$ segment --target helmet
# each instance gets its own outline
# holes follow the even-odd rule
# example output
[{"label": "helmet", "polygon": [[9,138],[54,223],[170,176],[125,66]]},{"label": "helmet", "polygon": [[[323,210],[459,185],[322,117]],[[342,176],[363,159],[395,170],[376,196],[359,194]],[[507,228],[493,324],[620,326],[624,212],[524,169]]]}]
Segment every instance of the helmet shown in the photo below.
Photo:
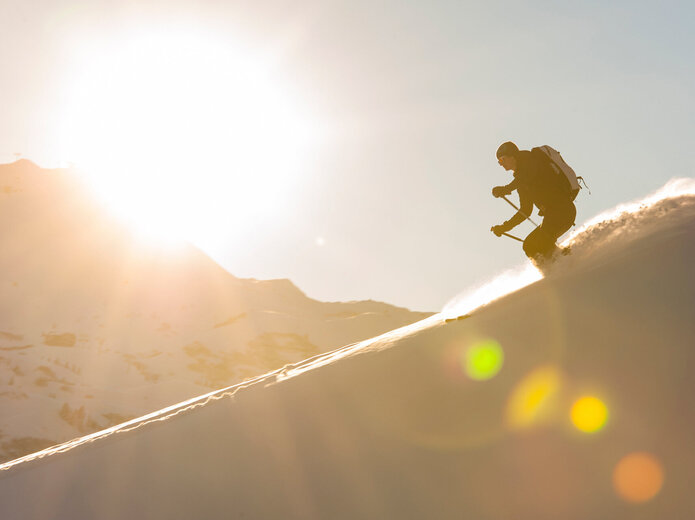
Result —
[{"label": "helmet", "polygon": [[512,142],[508,141],[499,146],[496,153],[496,156],[498,159],[503,156],[515,156],[519,151],[518,147]]}]

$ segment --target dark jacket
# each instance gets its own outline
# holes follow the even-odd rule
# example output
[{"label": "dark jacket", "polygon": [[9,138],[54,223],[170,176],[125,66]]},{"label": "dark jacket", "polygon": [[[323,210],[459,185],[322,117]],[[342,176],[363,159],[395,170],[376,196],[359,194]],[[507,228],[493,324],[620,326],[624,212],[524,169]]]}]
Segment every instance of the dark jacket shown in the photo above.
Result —
[{"label": "dark jacket", "polygon": [[557,212],[564,212],[572,202],[570,198],[567,181],[564,177],[556,174],[551,167],[548,158],[540,150],[520,151],[516,154],[517,164],[514,174],[514,179],[506,188],[511,191],[518,190],[520,202],[520,211],[504,224],[510,229],[521,223],[525,218],[524,214],[530,217],[534,205],[546,214]]}]

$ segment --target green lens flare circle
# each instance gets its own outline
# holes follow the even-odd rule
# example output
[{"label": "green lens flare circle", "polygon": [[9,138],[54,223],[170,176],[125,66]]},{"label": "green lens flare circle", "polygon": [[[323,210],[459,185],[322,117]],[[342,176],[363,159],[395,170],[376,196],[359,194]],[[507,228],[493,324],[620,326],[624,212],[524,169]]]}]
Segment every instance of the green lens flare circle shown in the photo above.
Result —
[{"label": "green lens flare circle", "polygon": [[475,344],[468,349],[465,356],[465,370],[468,376],[473,380],[482,381],[490,379],[496,375],[502,367],[504,359],[504,353],[499,343],[494,340],[486,340]]}]

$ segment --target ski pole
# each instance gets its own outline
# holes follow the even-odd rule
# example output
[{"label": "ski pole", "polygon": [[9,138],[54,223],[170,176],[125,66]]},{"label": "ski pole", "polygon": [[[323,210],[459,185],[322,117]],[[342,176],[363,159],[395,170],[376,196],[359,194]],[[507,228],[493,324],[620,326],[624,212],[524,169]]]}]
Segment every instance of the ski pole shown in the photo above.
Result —
[{"label": "ski pole", "polygon": [[[503,236],[503,235],[513,239],[517,241],[523,242],[524,240],[518,237],[513,235],[506,232],[502,232],[499,236]],[[491,231],[493,231],[493,228],[491,228]]]},{"label": "ski pole", "polygon": [[529,216],[524,213],[513,203],[505,196],[501,197],[507,202],[523,216],[531,222],[535,227],[539,227],[539,225],[534,222]]},{"label": "ski pole", "polygon": [[506,236],[520,242],[523,242],[524,240],[518,237],[505,232],[501,234],[505,236]]}]

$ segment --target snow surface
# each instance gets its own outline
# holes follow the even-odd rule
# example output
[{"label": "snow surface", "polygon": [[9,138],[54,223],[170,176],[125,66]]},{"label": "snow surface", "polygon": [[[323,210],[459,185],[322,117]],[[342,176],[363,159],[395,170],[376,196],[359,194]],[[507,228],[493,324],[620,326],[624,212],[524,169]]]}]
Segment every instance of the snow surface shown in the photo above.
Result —
[{"label": "snow surface", "polygon": [[[465,518],[470,519],[639,519],[694,518],[695,508],[690,485],[695,481],[695,409],[691,403],[695,382],[690,374],[695,361],[695,278],[691,273],[695,252],[695,183],[684,180],[654,197],[605,216],[570,235],[573,254],[563,259],[549,275],[525,286],[515,282],[506,296],[495,283],[487,304],[474,310],[470,299],[458,298],[442,313],[399,330],[327,353],[55,448],[0,466],[0,505],[3,519],[65,518],[86,519],[294,518],[303,519]],[[616,492],[615,469],[624,456],[647,451],[661,466],[665,480],[652,499],[631,503]],[[505,352],[501,371],[489,379],[475,380],[465,373],[461,360],[478,342],[494,340]],[[604,428],[586,434],[573,426],[569,413],[578,398],[589,395],[599,398],[610,412]],[[541,374],[553,375],[524,398],[529,381]],[[468,318],[447,323],[445,319],[472,312]]]}]

